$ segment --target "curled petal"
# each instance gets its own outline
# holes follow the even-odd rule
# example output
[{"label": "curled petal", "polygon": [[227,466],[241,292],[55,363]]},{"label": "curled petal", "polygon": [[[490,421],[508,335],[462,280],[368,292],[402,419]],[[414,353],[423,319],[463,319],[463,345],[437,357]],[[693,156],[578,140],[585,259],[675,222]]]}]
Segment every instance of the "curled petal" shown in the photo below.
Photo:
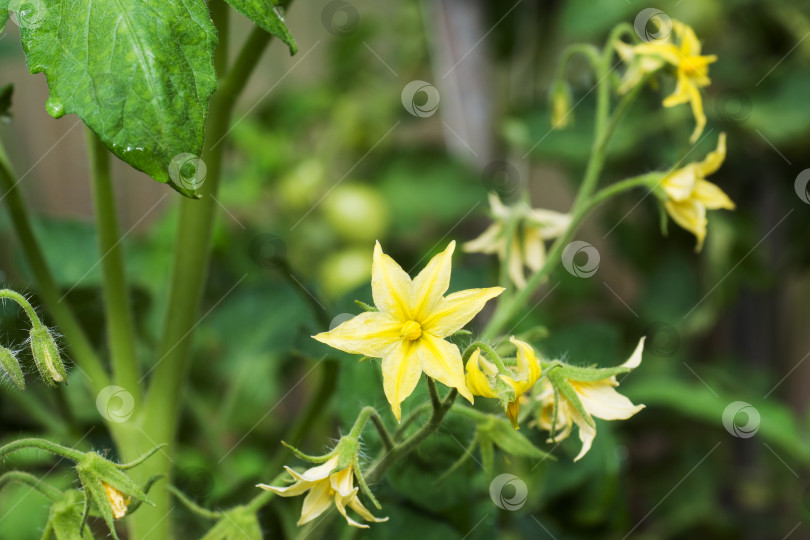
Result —
[{"label": "curled petal", "polygon": [[486,360],[481,357],[480,350],[476,349],[470,356],[466,364],[466,382],[467,386],[474,395],[490,398],[499,398],[492,388],[491,383],[487,376],[480,370],[479,362],[485,362],[491,366],[497,374],[497,368]]},{"label": "curled petal", "polygon": [[382,518],[378,518],[371,514],[371,512],[362,505],[356,496],[352,498],[348,505],[351,509],[358,513],[364,520],[377,523],[388,521],[388,517]]},{"label": "curled petal", "polygon": [[330,479],[331,488],[342,497],[348,497],[354,490],[355,494],[357,489],[353,487],[353,471],[351,466],[330,475],[329,479]]},{"label": "curled petal", "polygon": [[724,161],[726,154],[726,133],[721,133],[718,139],[718,143],[716,149],[708,154],[704,160],[698,164],[699,169],[704,177],[716,172],[721,166]]},{"label": "curled petal", "polygon": [[704,180],[701,180],[697,182],[693,195],[694,198],[701,203],[708,209],[726,209],[733,210],[736,206],[731,200],[719,187],[712,183]]},{"label": "curled petal", "polygon": [[631,417],[644,408],[644,405],[635,405],[625,396],[619,393],[614,387],[615,383],[609,378],[602,381],[590,382],[577,382],[571,381],[586,412],[592,416],[606,420],[623,420]]},{"label": "curled petal", "polygon": [[700,251],[704,242],[707,228],[706,209],[704,205],[694,200],[688,200],[683,202],[665,201],[665,207],[668,213],[678,225],[695,235],[697,239],[696,251]]},{"label": "curled petal", "polygon": [[330,483],[325,480],[315,484],[304,499],[301,516],[297,524],[300,526],[317,518],[331,506],[333,499],[330,495]]},{"label": "curled petal", "polygon": [[596,435],[596,429],[587,422],[582,416],[575,412],[573,412],[573,422],[577,424],[579,433],[579,437],[582,444],[580,452],[573,460],[575,462],[581,459],[589,450]]},{"label": "curled petal", "polygon": [[634,351],[628,359],[628,360],[623,363],[621,367],[632,369],[636,368],[641,364],[644,345],[645,343],[646,337],[642,337],[636,347]]},{"label": "curled petal", "polygon": [[505,240],[501,236],[503,233],[503,225],[497,222],[490,225],[481,235],[474,239],[463,244],[464,251],[469,252],[478,252],[488,254],[499,253]]},{"label": "curled petal", "polygon": [[541,375],[541,367],[531,346],[527,343],[512,337],[509,339],[517,348],[517,360],[518,372],[521,382],[521,387],[520,394],[531,388]]}]

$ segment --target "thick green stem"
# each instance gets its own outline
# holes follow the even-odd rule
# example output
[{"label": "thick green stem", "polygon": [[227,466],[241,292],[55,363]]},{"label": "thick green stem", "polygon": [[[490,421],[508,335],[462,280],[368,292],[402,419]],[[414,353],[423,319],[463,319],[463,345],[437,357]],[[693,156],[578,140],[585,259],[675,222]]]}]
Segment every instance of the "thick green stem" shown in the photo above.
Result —
[{"label": "thick green stem", "polygon": [[23,200],[19,186],[2,146],[0,144],[0,198],[4,199],[8,208],[12,223],[24,253],[38,286],[38,292],[67,342],[73,359],[89,379],[88,384],[93,391],[97,392],[109,385],[109,378],[101,361],[94,351],[84,331],[79,324],[77,319],[66,303],[62,301],[59,289],[48,267],[38,241],[34,233],[27,208]]},{"label": "thick green stem", "polygon": [[137,362],[132,309],[125,273],[123,254],[110,168],[110,154],[99,138],[88,128],[86,135],[89,159],[91,167],[98,242],[103,278],[103,294],[107,327],[107,337],[110,354],[114,382],[128,391],[133,397],[137,406],[140,401],[139,371]]}]

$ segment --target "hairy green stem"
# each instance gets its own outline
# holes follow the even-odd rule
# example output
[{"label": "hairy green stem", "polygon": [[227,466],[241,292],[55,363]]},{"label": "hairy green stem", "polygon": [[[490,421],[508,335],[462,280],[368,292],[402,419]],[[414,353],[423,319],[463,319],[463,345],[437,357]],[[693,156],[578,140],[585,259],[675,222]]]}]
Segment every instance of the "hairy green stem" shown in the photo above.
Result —
[{"label": "hairy green stem", "polygon": [[74,449],[44,439],[34,438],[18,439],[0,447],[0,460],[14,452],[26,449],[36,449],[44,451],[75,461],[79,461],[84,457],[84,453]]},{"label": "hairy green stem", "polygon": [[113,379],[116,384],[126,389],[134,398],[136,405],[140,402],[139,370],[137,361],[132,308],[125,273],[123,254],[110,168],[110,154],[97,135],[88,128],[86,132],[86,139],[91,169],[97,233],[103,280],[103,294],[107,327],[107,337],[112,367]]},{"label": "hairy green stem", "polygon": [[109,385],[109,378],[103,365],[74,314],[61,297],[59,289],[47,264],[39,243],[34,233],[27,207],[23,200],[20,188],[1,144],[0,145],[0,198],[4,199],[9,211],[11,221],[29,266],[37,283],[39,293],[69,346],[72,357],[89,379],[88,384],[93,391],[97,392]]},{"label": "hairy green stem", "polygon": [[29,486],[44,495],[52,502],[58,502],[62,497],[62,493],[57,489],[29,473],[21,471],[11,471],[0,475],[0,490],[7,484],[14,482],[21,483]]},{"label": "hairy green stem", "polygon": [[495,364],[501,372],[507,371],[505,365],[500,357],[495,350],[486,343],[481,341],[477,341],[472,343],[466,348],[462,358],[463,362],[466,366],[466,362],[475,350],[479,349],[486,358]]}]

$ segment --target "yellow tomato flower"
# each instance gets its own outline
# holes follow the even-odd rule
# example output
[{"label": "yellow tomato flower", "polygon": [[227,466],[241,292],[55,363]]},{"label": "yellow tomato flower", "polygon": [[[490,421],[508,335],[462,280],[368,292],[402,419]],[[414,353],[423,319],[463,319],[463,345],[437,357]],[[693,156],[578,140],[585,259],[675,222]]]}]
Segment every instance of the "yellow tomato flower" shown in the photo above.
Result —
[{"label": "yellow tomato flower", "polygon": [[353,486],[353,466],[334,472],[338,464],[338,456],[336,455],[321,465],[311,468],[300,474],[285,465],[285,468],[296,482],[286,487],[280,487],[263,484],[256,486],[284,497],[292,497],[308,492],[303,503],[301,516],[297,524],[301,526],[315,519],[328,510],[333,503],[347,521],[349,525],[360,528],[369,528],[367,524],[357,522],[347,515],[346,508],[352,509],[366,521],[377,523],[387,521],[389,518],[378,518],[372,515],[370,511],[362,505],[357,496],[359,488]]},{"label": "yellow tomato flower", "polygon": [[[555,421],[555,393],[552,384],[546,380],[541,391],[536,398],[540,403],[540,412],[538,416],[538,425],[543,429],[550,431],[554,429],[554,440],[563,440],[571,433],[573,423],[577,425],[582,446],[574,461],[581,459],[589,450],[596,435],[593,417],[608,420],[617,420],[628,419],[645,407],[644,405],[635,405],[626,397],[614,390],[618,384],[615,375],[596,381],[582,381],[566,379],[567,383],[572,387],[588,418],[579,413],[577,406],[569,401],[562,392],[557,392],[556,415]],[[640,366],[645,338],[641,338],[631,357],[619,367],[633,369]]]},{"label": "yellow tomato flower", "polygon": [[[514,284],[519,288],[524,288],[526,284],[524,266],[533,272],[539,271],[545,262],[546,256],[545,241],[556,238],[565,232],[571,222],[571,215],[542,209],[531,209],[523,202],[510,207],[503,204],[495,193],[491,193],[489,197],[494,223],[475,239],[465,243],[463,249],[468,252],[478,252],[488,254],[497,254],[502,264],[508,264],[509,275]],[[507,223],[511,220],[517,220],[519,224],[511,238],[507,238]],[[505,262],[507,245],[510,245],[509,260]]]},{"label": "yellow tomato flower", "polygon": [[[696,126],[690,138],[692,144],[697,141],[704,129],[706,122],[700,89],[709,85],[709,65],[717,60],[717,55],[701,55],[701,45],[692,27],[673,19],[672,24],[677,41],[667,39],[638,44],[632,48],[632,54],[625,48],[617,45],[617,51],[623,59],[636,57],[651,57],[670,64],[675,68],[677,83],[674,92],[663,100],[663,107],[670,107],[689,102],[696,121]],[[638,69],[642,73],[634,72],[631,79],[639,80],[644,73],[656,70],[656,61],[650,62],[642,59]],[[624,84],[629,84],[627,78]]]},{"label": "yellow tomato flower", "polygon": [[638,54],[635,46],[630,45],[618,39],[614,44],[614,47],[621,60],[628,66],[622,79],[622,82],[618,89],[619,94],[623,94],[640,83],[645,76],[656,71],[665,65],[665,62],[657,56]]},{"label": "yellow tomato flower", "polygon": [[518,418],[521,397],[534,385],[541,375],[541,366],[530,345],[513,337],[509,339],[517,348],[517,366],[508,366],[506,372],[500,372],[497,366],[482,357],[478,348],[470,356],[466,365],[466,379],[467,385],[474,395],[490,398],[502,399],[497,387],[497,378],[507,384],[514,394],[506,405],[506,414],[515,429],[519,429]]},{"label": "yellow tomato flower", "polygon": [[485,303],[503,292],[501,287],[463,290],[444,296],[449,286],[451,270],[451,258],[456,244],[452,241],[445,251],[435,256],[413,280],[392,258],[384,254],[378,241],[374,251],[372,267],[372,292],[374,303],[380,311],[362,313],[332,330],[312,337],[326,344],[350,353],[382,358],[383,383],[385,394],[398,421],[401,417],[401,404],[413,391],[422,373],[456,390],[472,403],[473,397],[465,385],[463,364],[459,348],[445,339],[466,325],[483,307]]},{"label": "yellow tomato flower", "polygon": [[735,206],[728,196],[716,185],[704,179],[719,169],[725,159],[726,151],[726,136],[723,132],[719,137],[717,148],[708,154],[703,161],[691,163],[666,176],[660,183],[666,196],[664,205],[668,213],[676,223],[697,237],[696,251],[701,251],[707,231],[706,209],[726,209],[733,210]]}]

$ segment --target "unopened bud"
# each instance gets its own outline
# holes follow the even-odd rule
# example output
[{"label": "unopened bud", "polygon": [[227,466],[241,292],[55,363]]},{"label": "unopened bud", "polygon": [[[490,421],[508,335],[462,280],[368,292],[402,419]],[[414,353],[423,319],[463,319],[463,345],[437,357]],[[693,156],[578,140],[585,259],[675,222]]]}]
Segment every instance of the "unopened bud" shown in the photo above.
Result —
[{"label": "unopened bud", "polygon": [[32,327],[30,332],[31,348],[32,354],[40,375],[46,383],[52,386],[57,383],[66,381],[67,377],[66,371],[60,355],[55,339],[47,327],[41,325]]},{"label": "unopened bud", "polygon": [[20,390],[25,390],[25,380],[18,360],[12,351],[3,347],[0,347],[0,368]]},{"label": "unopened bud", "polygon": [[552,129],[564,129],[569,125],[571,118],[571,92],[568,84],[561,80],[555,83],[552,89],[551,100],[551,125]]}]

